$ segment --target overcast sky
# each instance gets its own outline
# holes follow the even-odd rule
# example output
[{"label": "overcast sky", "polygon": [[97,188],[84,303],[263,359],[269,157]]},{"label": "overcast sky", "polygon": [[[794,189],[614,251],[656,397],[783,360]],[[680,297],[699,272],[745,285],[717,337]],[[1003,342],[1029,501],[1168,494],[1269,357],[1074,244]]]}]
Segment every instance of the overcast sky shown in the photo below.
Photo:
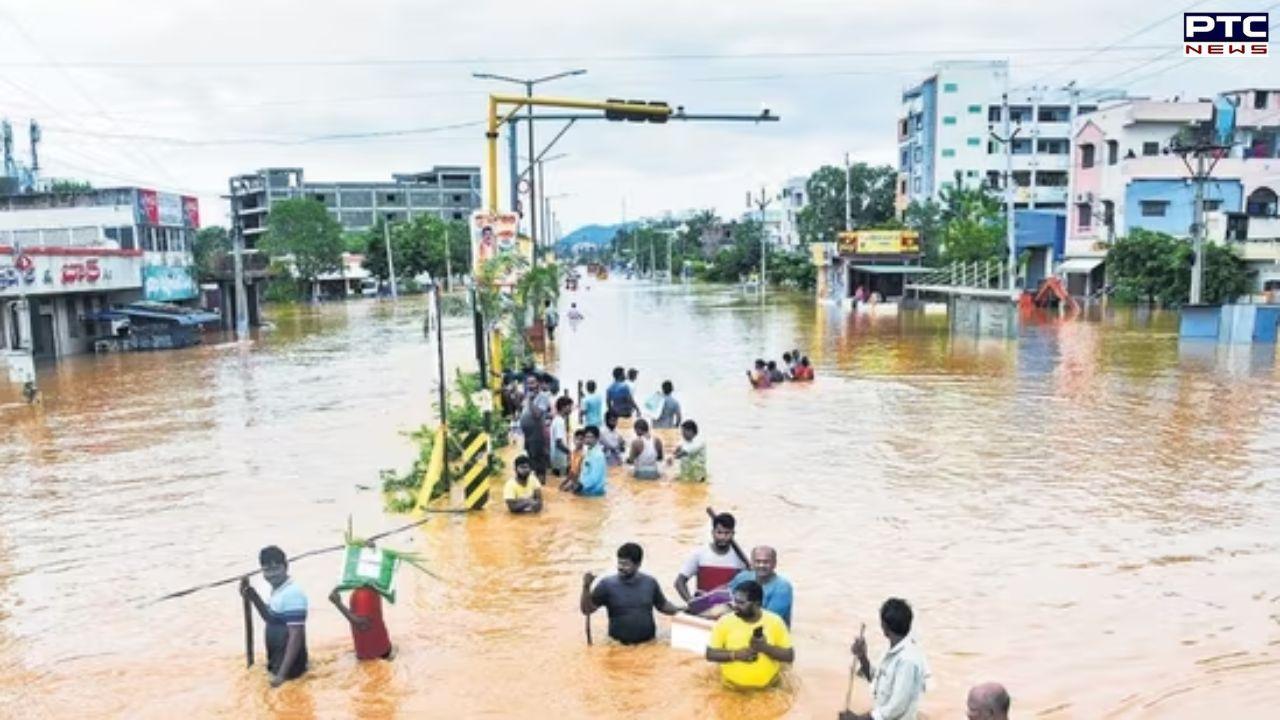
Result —
[{"label": "overcast sky", "polygon": [[[840,161],[847,150],[864,162],[893,162],[899,93],[926,75],[933,62],[949,59],[1009,59],[1015,83],[1101,85],[1158,97],[1208,94],[1225,89],[1280,84],[1280,60],[1181,59],[1181,11],[1187,9],[1267,10],[1266,0],[1230,3],[1088,0],[1045,2],[938,0],[934,2],[573,2],[253,0],[130,2],[110,0],[0,0],[0,114],[13,120],[24,159],[28,117],[44,124],[42,163],[47,177],[86,178],[98,185],[135,184],[201,195],[204,224],[225,223],[225,205],[217,199],[230,175],[269,166],[302,166],[309,181],[374,180],[439,164],[482,164],[485,94],[518,88],[470,78],[476,70],[526,77],[585,67],[588,75],[547,84],[544,94],[597,99],[620,97],[665,100],[693,112],[755,113],[767,105],[783,122],[771,124],[672,124],[578,123],[556,148],[569,156],[547,166],[547,182],[564,229],[620,219],[625,201],[628,218],[698,207],[735,215],[743,210],[745,192]],[[327,136],[430,130],[426,132],[323,139]],[[557,128],[540,122],[540,138],[549,138]]]}]

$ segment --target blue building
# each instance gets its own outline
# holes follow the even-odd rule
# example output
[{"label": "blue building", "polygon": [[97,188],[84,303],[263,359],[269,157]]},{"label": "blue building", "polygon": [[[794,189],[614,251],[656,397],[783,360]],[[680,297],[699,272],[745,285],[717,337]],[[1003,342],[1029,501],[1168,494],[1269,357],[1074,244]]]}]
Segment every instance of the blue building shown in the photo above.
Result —
[{"label": "blue building", "polygon": [[[1128,185],[1125,192],[1125,218],[1128,232],[1138,228],[1180,236],[1189,236],[1194,220],[1196,185],[1189,179],[1172,179],[1134,179]],[[1243,187],[1239,179],[1207,180],[1204,187],[1205,206],[1207,211],[1239,212],[1243,206]]]}]

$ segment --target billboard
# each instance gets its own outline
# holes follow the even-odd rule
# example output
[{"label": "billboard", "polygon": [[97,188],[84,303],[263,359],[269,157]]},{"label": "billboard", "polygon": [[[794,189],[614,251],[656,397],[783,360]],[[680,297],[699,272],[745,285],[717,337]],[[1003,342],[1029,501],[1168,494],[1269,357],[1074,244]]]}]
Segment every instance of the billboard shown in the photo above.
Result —
[{"label": "billboard", "polygon": [[139,224],[148,225],[159,225],[159,212],[157,192],[153,190],[138,189],[137,195],[136,219]]},{"label": "billboard", "polygon": [[192,229],[199,229],[200,225],[199,211],[199,207],[197,198],[188,196],[182,196],[182,204],[185,226]]},{"label": "billboard", "polygon": [[145,300],[166,302],[194,299],[198,294],[198,288],[189,268],[168,266],[148,266],[143,268],[143,289]]},{"label": "billboard", "polygon": [[138,189],[135,213],[137,222],[143,225],[199,228],[198,200],[194,197],[184,196],[147,189]]},{"label": "billboard", "polygon": [[[501,213],[492,213],[484,211],[477,211],[472,213],[470,226],[473,264],[473,275],[478,276],[482,266],[490,260],[505,255],[521,257],[525,255],[525,243],[521,243],[518,234],[519,215],[513,212]],[[498,281],[504,285],[514,284],[516,277],[512,275]]]},{"label": "billboard", "polygon": [[838,233],[838,243],[839,253],[843,255],[914,255],[920,253],[918,232],[913,230],[862,230]]}]

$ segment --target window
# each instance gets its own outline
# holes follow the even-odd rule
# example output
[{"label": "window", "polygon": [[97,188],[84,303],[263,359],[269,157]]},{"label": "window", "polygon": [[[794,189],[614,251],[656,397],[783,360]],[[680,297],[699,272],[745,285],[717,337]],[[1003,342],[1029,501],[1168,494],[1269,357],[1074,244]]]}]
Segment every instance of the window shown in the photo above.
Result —
[{"label": "window", "polygon": [[1052,187],[1065,188],[1068,184],[1068,173],[1065,171],[1057,171],[1043,170],[1036,173],[1035,183],[1037,187]]},{"label": "window", "polygon": [[979,171],[975,170],[967,170],[965,174],[966,177],[973,178],[977,177]]},{"label": "window", "polygon": [[968,105],[968,112],[971,114],[980,114],[982,110],[982,105]]},{"label": "window", "polygon": [[1081,203],[1077,205],[1077,216],[1076,214],[1077,227],[1083,230],[1091,229],[1092,223],[1092,214],[1090,205],[1087,203]]},{"label": "window", "polygon": [[941,157],[946,158],[953,158],[955,155],[955,149],[946,148],[941,151]]},{"label": "window", "polygon": [[1030,187],[1031,183],[1031,171],[1013,171],[1013,179],[1015,187]]},{"label": "window", "polygon": [[1220,211],[1223,200],[1205,200],[1203,204],[1205,212],[1211,212]]},{"label": "window", "polygon": [[1064,155],[1068,153],[1069,143],[1067,139],[1047,138],[1049,139],[1041,139],[1037,140],[1037,152],[1040,153],[1056,155]]},{"label": "window", "polygon": [[914,148],[913,155],[914,162],[919,163],[922,161],[922,148],[918,146]]},{"label": "window", "polygon": [[1078,115],[1088,114],[1096,111],[1098,107],[1091,105],[1079,105],[1077,109]]},{"label": "window", "polygon": [[1033,144],[1031,138],[1014,138],[1012,142],[1011,151],[1012,155],[1025,155],[1032,154],[1033,148]]},{"label": "window", "polygon": [[1070,119],[1070,106],[1053,106],[1047,105],[1038,107],[1037,116],[1039,122],[1062,123],[1067,123]]},{"label": "window", "polygon": [[943,116],[943,124],[951,126],[955,125],[957,121],[954,116]]},{"label": "window", "polygon": [[1142,217],[1165,217],[1169,203],[1168,201],[1140,201],[1140,208]]},{"label": "window", "polygon": [[1103,220],[1105,227],[1109,229],[1114,228],[1115,223],[1114,202],[1106,199],[1103,203]]},{"label": "window", "polygon": [[1002,184],[1001,179],[1001,173],[998,171],[987,171],[987,187],[994,189],[1001,189]]},{"label": "window", "polygon": [[997,105],[992,105],[988,107],[988,118],[989,122],[998,122],[1002,120],[1001,106]]},{"label": "window", "polygon": [[1033,115],[1031,106],[1010,106],[1010,120],[1014,123],[1031,122]]},{"label": "window", "polygon": [[1254,92],[1254,109],[1266,109],[1268,103],[1269,95],[1268,91],[1259,90]]},{"label": "window", "polygon": [[1108,157],[1108,165],[1113,165],[1117,164],[1119,155],[1118,148],[1118,142],[1114,140],[1106,140]]},{"label": "window", "polygon": [[459,194],[451,195],[451,201],[456,204],[459,204],[463,202],[463,196]]},{"label": "window", "polygon": [[995,141],[988,141],[987,146],[987,154],[992,155],[996,154],[997,150]]},{"label": "window", "polygon": [[452,219],[455,220],[462,220],[464,215],[460,212],[453,212],[452,215]]},{"label": "window", "polygon": [[1155,156],[1159,155],[1159,142],[1144,142],[1142,146],[1142,152],[1143,156]]},{"label": "window", "polygon": [[1094,167],[1095,158],[1095,148],[1093,144],[1089,143],[1085,143],[1080,145],[1081,168],[1086,169]]},{"label": "window", "polygon": [[958,91],[958,85],[955,83],[945,83],[943,86],[944,93],[954,93]]},{"label": "window", "polygon": [[967,145],[973,147],[978,147],[982,144],[980,138],[975,137],[971,137],[966,140]]},{"label": "window", "polygon": [[913,179],[913,192],[917,194],[922,193],[922,182],[921,178],[917,177]]}]

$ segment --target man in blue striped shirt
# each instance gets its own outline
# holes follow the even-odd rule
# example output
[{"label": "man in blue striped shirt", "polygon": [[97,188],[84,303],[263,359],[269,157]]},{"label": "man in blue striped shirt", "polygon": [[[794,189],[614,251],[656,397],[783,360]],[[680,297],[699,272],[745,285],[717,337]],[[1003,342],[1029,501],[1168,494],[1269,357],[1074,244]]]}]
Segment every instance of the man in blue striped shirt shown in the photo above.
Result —
[{"label": "man in blue striped shirt", "polygon": [[263,575],[272,588],[269,601],[264,603],[257,591],[249,585],[247,578],[241,578],[240,593],[251,601],[266,624],[265,636],[271,687],[277,687],[287,680],[295,679],[306,672],[308,661],[305,633],[308,605],[306,594],[288,577],[288,562],[285,553],[275,545],[263,548],[258,555]]}]

